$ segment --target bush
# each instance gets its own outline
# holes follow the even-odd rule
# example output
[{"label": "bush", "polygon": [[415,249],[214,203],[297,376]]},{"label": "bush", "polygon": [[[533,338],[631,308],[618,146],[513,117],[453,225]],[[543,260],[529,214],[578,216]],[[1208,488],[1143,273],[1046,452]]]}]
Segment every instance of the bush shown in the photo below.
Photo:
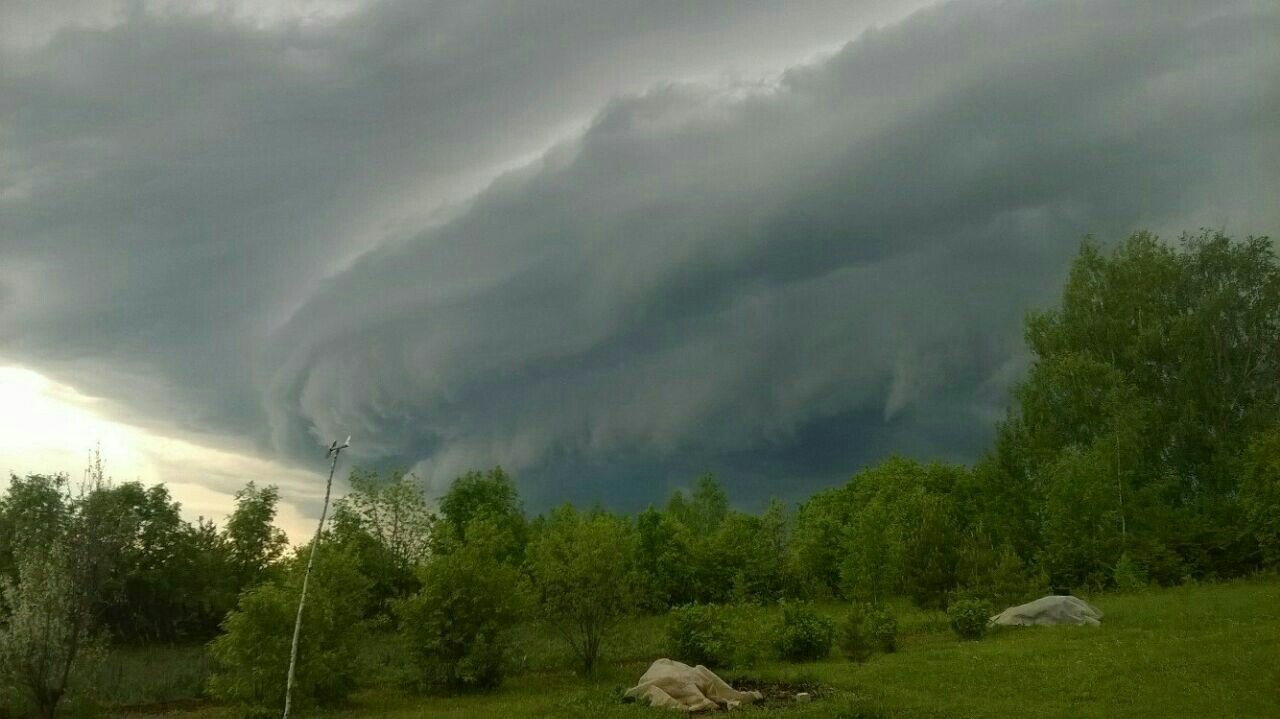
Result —
[{"label": "bush", "polygon": [[961,588],[950,596],[953,601],[959,598],[983,598],[991,600],[994,606],[1005,607],[1016,605],[1042,594],[1041,580],[1030,572],[1022,559],[1008,542],[1003,543],[998,548],[983,536],[969,538],[962,552],[965,566],[962,572],[965,578]]},{"label": "bush", "polygon": [[0,700],[6,692],[14,695],[4,703],[29,710],[32,716],[53,717],[70,688],[68,671],[80,675],[91,643],[96,649],[101,640],[83,630],[91,615],[80,580],[84,575],[77,571],[76,559],[64,538],[56,538],[48,548],[28,543],[18,553],[17,581],[0,575]]},{"label": "bush", "polygon": [[728,665],[732,659],[733,646],[728,622],[724,619],[722,607],[694,604],[678,608],[671,612],[671,619],[666,631],[671,653],[681,661],[691,664],[700,664],[712,667]]},{"label": "bush", "polygon": [[509,658],[509,629],[520,616],[519,593],[512,590],[520,583],[519,571],[499,559],[501,547],[497,525],[485,520],[471,522],[466,531],[466,542],[432,558],[419,572],[421,590],[413,596],[394,604],[395,613],[412,662],[418,671],[416,682],[423,687],[455,692],[493,689],[501,683]]},{"label": "bush", "polygon": [[628,522],[607,514],[582,514],[568,505],[552,512],[550,517],[535,534],[527,549],[527,567],[544,619],[565,639],[580,662],[584,675],[592,674],[604,643],[608,641],[635,604],[634,576],[629,570],[628,561],[633,538]]},{"label": "bush", "polygon": [[897,644],[898,626],[896,619],[889,609],[881,607],[871,612],[867,617],[866,626],[871,637],[882,652],[887,653],[892,653],[896,651]]},{"label": "bush", "polygon": [[960,639],[967,640],[980,640],[984,634],[990,617],[993,613],[992,605],[987,601],[980,599],[961,599],[951,604],[947,610],[951,628]]},{"label": "bush", "polygon": [[[303,549],[293,560],[287,574],[241,594],[237,609],[222,622],[224,633],[209,644],[218,669],[209,682],[209,691],[214,697],[259,714],[278,714],[283,707],[292,636],[307,549]],[[357,569],[353,558],[331,546],[321,546],[309,583],[292,700],[301,708],[338,703],[355,688],[360,616],[366,601],[367,582]]]},{"label": "bush", "polygon": [[866,661],[876,649],[886,653],[893,653],[896,649],[898,627],[896,619],[888,608],[855,604],[837,630],[837,645],[846,658],[858,662]]},{"label": "bush", "polygon": [[870,657],[873,651],[873,640],[868,625],[868,613],[863,604],[855,603],[839,627],[837,634],[837,644],[842,653],[847,659],[857,662],[864,662]]},{"label": "bush", "polygon": [[1261,433],[1254,439],[1244,457],[1244,474],[1240,487],[1240,505],[1244,511],[1246,528],[1256,542],[1263,566],[1280,569],[1280,427]]},{"label": "bush", "polygon": [[1123,592],[1135,592],[1146,588],[1150,584],[1146,571],[1126,552],[1122,553],[1113,570],[1113,578],[1116,588]]},{"label": "bush", "polygon": [[834,632],[834,625],[832,621],[820,615],[808,603],[787,603],[782,606],[782,621],[775,637],[775,649],[781,658],[790,661],[810,661],[825,658],[830,653]]}]

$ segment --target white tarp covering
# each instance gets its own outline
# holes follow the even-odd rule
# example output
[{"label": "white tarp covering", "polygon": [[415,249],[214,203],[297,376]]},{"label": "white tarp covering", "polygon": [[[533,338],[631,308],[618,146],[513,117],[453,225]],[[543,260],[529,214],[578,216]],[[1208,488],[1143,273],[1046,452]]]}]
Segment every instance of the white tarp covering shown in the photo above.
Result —
[{"label": "white tarp covering", "polygon": [[655,661],[641,678],[639,684],[626,692],[626,696],[641,701],[647,701],[651,706],[676,709],[688,712],[736,708],[744,703],[753,703],[762,699],[760,692],[755,691],[741,692],[734,689],[715,674],[702,665],[694,667],[669,659],[664,658]]},{"label": "white tarp covering", "polygon": [[990,624],[1008,626],[1063,625],[1085,625],[1098,626],[1103,614],[1097,609],[1083,600],[1073,596],[1046,596],[1028,603],[1009,608],[990,619]]}]

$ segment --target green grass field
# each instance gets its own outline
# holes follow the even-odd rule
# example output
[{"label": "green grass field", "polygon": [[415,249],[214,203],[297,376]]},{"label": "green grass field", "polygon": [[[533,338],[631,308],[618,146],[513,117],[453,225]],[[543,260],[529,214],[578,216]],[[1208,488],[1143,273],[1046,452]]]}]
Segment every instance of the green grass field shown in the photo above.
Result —
[{"label": "green grass field", "polygon": [[[902,634],[899,651],[857,666],[833,655],[828,661],[799,665],[762,660],[749,667],[720,672],[732,681],[816,684],[819,696],[808,704],[778,701],[746,713],[792,717],[1234,717],[1280,717],[1280,579],[1225,584],[1190,586],[1131,595],[1107,595],[1091,598],[1106,614],[1101,628],[1065,627],[1004,630],[977,642],[957,642],[941,617],[898,606]],[[652,659],[663,655],[663,617],[636,618],[625,625],[596,677],[588,681],[572,674],[570,658],[550,634],[528,627],[520,632],[523,669],[494,694],[451,698],[418,696],[394,688],[402,670],[384,643],[372,643],[367,663],[376,687],[357,694],[349,707],[324,714],[328,717],[502,717],[669,717],[675,714],[620,702],[621,689],[634,683]],[[192,675],[209,668],[197,648],[128,655],[115,688],[113,716],[160,716],[175,719],[219,719],[237,716],[232,709],[194,700]],[[767,646],[770,610],[744,609],[736,620],[741,627],[758,627],[759,653]],[[843,610],[836,604],[824,608],[835,617]]]}]

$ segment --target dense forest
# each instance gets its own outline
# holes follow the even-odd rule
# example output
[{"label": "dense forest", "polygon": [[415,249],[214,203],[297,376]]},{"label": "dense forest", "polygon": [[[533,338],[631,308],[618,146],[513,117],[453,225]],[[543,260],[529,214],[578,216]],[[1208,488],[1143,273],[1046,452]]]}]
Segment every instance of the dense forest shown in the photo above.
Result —
[{"label": "dense forest", "polygon": [[[295,701],[312,704],[338,701],[356,685],[349,649],[356,634],[375,631],[394,637],[424,690],[450,692],[494,687],[503,679],[512,625],[537,620],[558,628],[587,674],[620,618],[693,605],[841,600],[872,605],[900,596],[933,611],[972,598],[1000,606],[1049,591],[1100,590],[1234,578],[1280,567],[1280,268],[1268,238],[1234,239],[1204,231],[1171,244],[1142,232],[1109,248],[1086,239],[1073,263],[1057,308],[1029,313],[1024,329],[1030,364],[988,451],[971,466],[892,456],[793,507],[774,500],[759,514],[742,512],[711,474],[634,516],[568,505],[528,517],[513,479],[500,468],[459,476],[439,503],[429,503],[412,475],[355,471],[323,534],[310,587]],[[227,702],[276,710],[282,705],[293,619],[308,546],[291,548],[274,522],[277,488],[250,484],[237,494],[235,511],[221,524],[186,521],[165,487],[110,482],[99,460],[78,483],[61,474],[12,477],[0,504],[0,701],[52,717],[78,666],[110,643],[209,641],[218,666],[208,691]]]}]

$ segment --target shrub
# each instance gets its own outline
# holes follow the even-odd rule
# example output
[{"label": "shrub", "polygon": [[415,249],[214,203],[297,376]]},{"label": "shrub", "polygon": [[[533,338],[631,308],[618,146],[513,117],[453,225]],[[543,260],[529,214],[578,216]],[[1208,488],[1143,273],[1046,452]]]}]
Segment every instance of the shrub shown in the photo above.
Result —
[{"label": "shrub", "polygon": [[991,579],[992,599],[995,606],[1000,608],[1013,606],[1043,595],[1047,592],[1048,578],[1042,573],[1033,572],[1007,542],[1001,549],[999,562],[995,568]]},{"label": "shrub", "polygon": [[776,620],[771,611],[767,608],[752,604],[724,605],[724,615],[729,625],[730,654],[727,658],[727,666],[740,667],[756,666],[774,657],[774,638],[771,631],[761,629],[771,627]]},{"label": "shrub", "polygon": [[[283,708],[291,642],[307,548],[302,549],[292,561],[288,573],[242,594],[237,609],[222,622],[224,633],[209,644],[218,668],[208,683],[211,695],[257,714],[277,714]],[[293,700],[301,708],[337,703],[347,696],[356,684],[358,640],[362,628],[359,619],[366,600],[367,582],[357,569],[353,558],[331,546],[321,546],[311,575],[301,633]]]},{"label": "shrub", "polygon": [[582,514],[568,505],[555,511],[535,535],[527,549],[527,567],[544,619],[565,639],[580,662],[584,675],[592,673],[604,643],[613,635],[622,620],[634,606],[634,576],[629,570],[628,557],[633,539],[627,522],[606,514]]},{"label": "shrub", "polygon": [[992,606],[988,601],[979,599],[961,599],[951,604],[947,610],[951,628],[960,639],[967,640],[979,640],[984,635],[989,619],[993,612]]},{"label": "shrub", "polygon": [[1263,565],[1272,568],[1280,568],[1280,427],[1261,433],[1254,439],[1244,457],[1244,474],[1240,487],[1240,505],[1244,511],[1246,528],[1257,544]]},{"label": "shrub", "polygon": [[733,646],[728,622],[723,618],[723,608],[710,605],[692,604],[673,610],[667,629],[667,636],[671,653],[681,661],[691,664],[700,664],[713,667],[728,665],[732,659]]},{"label": "shrub", "polygon": [[49,548],[26,545],[18,554],[17,582],[0,575],[0,700],[8,688],[14,695],[5,703],[28,708],[33,716],[53,717],[69,688],[69,673],[84,664],[91,643],[97,648],[101,640],[83,630],[90,616],[83,588],[77,585],[76,561],[63,538],[56,538]]},{"label": "shrub", "polygon": [[841,651],[848,659],[858,662],[866,661],[876,649],[886,653],[893,653],[896,649],[898,627],[896,619],[887,607],[855,604],[837,630],[836,642]]},{"label": "shrub", "polygon": [[393,605],[412,662],[417,670],[416,683],[426,688],[441,689],[452,693],[496,688],[501,682],[509,659],[509,629],[520,616],[519,593],[512,590],[520,583],[519,571],[500,559],[499,527],[487,520],[475,520],[466,528],[466,542],[435,556],[419,570],[420,592]]},{"label": "shrub", "polygon": [[782,620],[775,637],[775,648],[781,658],[791,661],[809,661],[825,658],[829,653],[833,641],[834,625],[832,621],[820,615],[808,603],[787,603],[782,606]]},{"label": "shrub", "polygon": [[873,651],[873,640],[868,625],[868,613],[863,604],[855,603],[839,626],[837,634],[837,644],[843,655],[851,661],[864,662],[869,658]]},{"label": "shrub", "polygon": [[898,626],[896,619],[890,610],[885,607],[879,607],[871,612],[867,617],[867,629],[871,637],[882,652],[887,653],[892,653],[896,651],[897,644]]},{"label": "shrub", "polygon": [[1140,591],[1149,585],[1149,579],[1144,569],[1126,552],[1122,553],[1113,570],[1113,579],[1118,590],[1126,592]]}]

